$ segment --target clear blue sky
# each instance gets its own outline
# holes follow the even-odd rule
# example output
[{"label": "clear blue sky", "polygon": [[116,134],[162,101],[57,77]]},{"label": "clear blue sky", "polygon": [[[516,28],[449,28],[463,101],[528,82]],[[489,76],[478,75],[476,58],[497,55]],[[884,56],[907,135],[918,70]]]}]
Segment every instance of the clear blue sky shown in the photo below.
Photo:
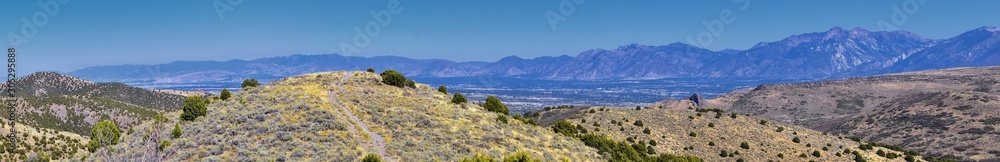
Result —
[{"label": "clear blue sky", "polygon": [[[540,56],[575,55],[584,50],[596,48],[608,49],[632,43],[660,45],[696,39],[699,33],[708,30],[701,22],[719,19],[719,12],[729,9],[735,19],[717,36],[712,35],[712,43],[699,45],[709,49],[746,49],[761,41],[775,41],[794,34],[823,31],[835,26],[847,28],[859,27],[879,31],[878,20],[884,20],[892,24],[893,5],[903,7],[907,0],[854,0],[844,1],[750,0],[746,10],[740,10],[744,2],[723,1],[632,1],[586,0],[562,21],[558,22],[554,31],[544,13],[551,10],[558,13],[561,0],[506,0],[440,1],[401,0],[402,11],[392,15],[391,19],[361,52],[348,55],[361,56],[394,55],[415,58],[440,58],[458,61],[494,61],[509,55],[531,58]],[[228,3],[224,0],[130,1],[120,0],[94,1],[69,0],[59,6],[58,13],[47,15],[39,3],[58,2],[54,0],[18,0],[4,2],[0,7],[0,32],[4,38],[0,44],[17,45],[21,75],[37,71],[55,71],[66,72],[93,65],[156,64],[180,60],[225,60],[308,54],[342,53],[341,43],[354,44],[355,28],[376,20],[368,12],[387,9],[388,0],[322,1],[318,0],[284,1],[246,0],[237,5],[229,4],[233,10],[223,13],[224,20],[219,17],[214,2]],[[954,1],[927,0],[908,15],[906,22],[893,25],[928,38],[947,38],[978,27],[1000,25],[1000,1],[984,0]],[[22,18],[43,20],[37,31],[26,43],[11,42],[11,34],[24,36]]]}]

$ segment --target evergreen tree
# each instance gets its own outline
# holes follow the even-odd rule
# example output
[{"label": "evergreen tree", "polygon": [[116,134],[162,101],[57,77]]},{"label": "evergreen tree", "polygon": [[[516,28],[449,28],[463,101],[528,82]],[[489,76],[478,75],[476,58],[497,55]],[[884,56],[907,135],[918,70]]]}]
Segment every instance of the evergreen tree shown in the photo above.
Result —
[{"label": "evergreen tree", "polygon": [[448,94],[448,90],[447,89],[444,85],[440,85],[438,88],[438,91],[445,94]]},{"label": "evergreen tree", "polygon": [[401,87],[407,86],[407,82],[408,80],[400,73],[394,70],[386,70],[380,74],[383,80],[382,82],[385,84],[394,86],[403,88]]},{"label": "evergreen tree", "polygon": [[231,92],[226,88],[225,88],[221,91],[220,95],[220,99],[225,100],[226,100],[232,96]]},{"label": "evergreen tree", "polygon": [[489,111],[490,111],[507,115],[509,114],[509,111],[507,107],[496,97],[491,95],[492,96],[488,96],[483,106],[485,108]]},{"label": "evergreen tree", "polygon": [[173,138],[178,138],[182,135],[182,131],[180,127],[179,128],[179,124],[175,124],[175,127],[173,129],[171,133]]},{"label": "evergreen tree", "polygon": [[460,93],[455,93],[451,101],[452,103],[459,104],[467,102],[467,100],[464,95],[463,95]]},{"label": "evergreen tree", "polygon": [[375,69],[371,68],[369,68],[365,71],[372,73],[375,73]]},{"label": "evergreen tree", "polygon": [[106,146],[113,145],[117,144],[121,135],[121,131],[113,121],[105,119],[97,123],[92,129],[90,142],[88,142],[87,147],[89,151],[94,152],[98,148]]},{"label": "evergreen tree", "polygon": [[254,87],[256,87],[260,85],[260,84],[256,79],[252,78],[250,79],[248,79],[244,80],[241,86],[241,88]]},{"label": "evergreen tree", "polygon": [[201,97],[196,96],[192,96],[187,98],[181,108],[183,112],[182,112],[181,116],[182,120],[190,121],[196,118],[201,116],[205,116],[207,111],[206,102],[202,101]]}]

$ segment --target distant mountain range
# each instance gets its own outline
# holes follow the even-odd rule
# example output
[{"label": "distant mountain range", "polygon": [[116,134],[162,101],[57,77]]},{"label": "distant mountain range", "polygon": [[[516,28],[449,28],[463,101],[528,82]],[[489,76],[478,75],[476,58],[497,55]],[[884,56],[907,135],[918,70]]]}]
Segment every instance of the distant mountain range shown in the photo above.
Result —
[{"label": "distant mountain range", "polygon": [[393,56],[359,57],[334,54],[312,55],[297,55],[249,60],[213,61],[179,61],[166,64],[144,65],[95,66],[73,71],[68,74],[90,80],[102,82],[142,82],[165,83],[214,82],[230,82],[250,78],[279,78],[292,75],[323,71],[375,68],[379,70],[396,68],[408,76],[437,77],[493,76],[553,80],[601,80],[624,79],[695,78],[743,78],[820,79],[839,78],[930,69],[1000,65],[1000,27],[981,27],[948,39],[940,40],[925,39],[907,31],[869,31],[859,28],[848,30],[838,27],[834,27],[827,31],[794,35],[778,41],[760,43],[747,50],[729,50],[713,51],[681,43],[656,46],[634,44],[622,46],[612,50],[600,49],[587,50],[574,57],[569,55],[539,57],[531,59],[509,56],[494,62],[458,62],[440,59],[415,59]]}]

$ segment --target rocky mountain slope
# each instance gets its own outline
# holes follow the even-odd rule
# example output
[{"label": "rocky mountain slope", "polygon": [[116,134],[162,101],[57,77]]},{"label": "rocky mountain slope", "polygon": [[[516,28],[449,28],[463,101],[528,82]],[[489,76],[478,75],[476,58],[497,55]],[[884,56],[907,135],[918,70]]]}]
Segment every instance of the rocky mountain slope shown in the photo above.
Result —
[{"label": "rocky mountain slope", "polygon": [[834,27],[826,31],[798,34],[773,42],[762,42],[749,49],[712,51],[681,43],[657,46],[633,44],[621,46],[615,49],[596,49],[584,51],[575,56],[549,56],[527,59],[514,56],[506,57],[494,62],[457,62],[439,59],[413,59],[393,56],[359,57],[334,54],[320,55],[297,55],[250,60],[212,61],[182,61],[156,65],[93,66],[68,73],[90,80],[105,81],[157,83],[227,82],[237,82],[245,78],[275,79],[293,75],[323,71],[364,69],[369,67],[379,69],[407,69],[406,76],[441,77],[494,76],[557,80],[651,79],[666,78],[745,78],[824,79],[883,74],[916,70],[1000,65],[997,41],[1000,37],[997,27],[982,27],[946,40],[929,40],[905,31],[870,31],[858,28],[848,30],[840,27]]},{"label": "rocky mountain slope", "polygon": [[[368,155],[378,155],[388,161],[454,161],[479,154],[495,157],[500,157],[522,151],[534,157],[550,161],[568,160],[577,161],[599,161],[601,157],[595,150],[574,139],[557,134],[546,128],[532,125],[513,119],[509,122],[498,121],[500,114],[489,112],[476,104],[454,104],[450,102],[451,96],[423,84],[417,84],[416,88],[402,88],[383,84],[379,74],[358,71],[354,72],[323,72],[290,77],[259,87],[254,87],[239,91],[226,101],[214,100],[208,107],[207,115],[192,121],[177,121],[179,113],[166,114],[171,121],[161,122],[146,122],[134,134],[124,136],[121,143],[98,151],[92,154],[77,154],[78,158],[105,160],[136,159],[161,159],[169,161],[313,161],[356,161]],[[183,133],[179,138],[171,138],[170,128],[178,123]],[[155,151],[161,140],[168,140],[171,145],[160,151]]]},{"label": "rocky mountain slope", "polygon": [[[16,112],[18,122],[41,128],[49,128],[61,131],[66,131],[88,136],[93,125],[101,119],[111,119],[126,129],[152,117],[159,111],[177,111],[183,98],[182,96],[134,87],[119,83],[96,83],[52,72],[38,72],[15,80],[15,90],[19,107]],[[9,112],[3,111],[0,115],[9,116]]]},{"label": "rocky mountain slope", "polygon": [[884,144],[895,145],[927,154],[969,160],[1000,160],[1000,151],[992,146],[1000,142],[1000,132],[996,128],[1000,121],[1000,67],[985,67],[981,68],[962,68],[904,73],[819,82],[763,85],[751,90],[735,92],[710,101],[708,107],[716,107],[750,115],[804,126],[810,128],[845,136],[856,136],[866,140]]},{"label": "rocky mountain slope", "polygon": [[[708,161],[736,161],[741,159],[745,161],[852,161],[857,157],[853,152],[857,151],[861,158],[871,161],[904,161],[905,153],[875,146],[871,149],[860,149],[864,143],[789,124],[740,115],[731,114],[724,111],[708,110],[657,108],[647,108],[643,109],[614,107],[587,107],[585,108],[563,108],[539,112],[537,117],[540,121],[565,120],[575,125],[582,135],[588,133],[606,135],[616,140],[647,146],[655,152],[683,155],[693,155]],[[886,154],[896,154],[891,158],[887,158]],[[883,155],[877,155],[880,149]],[[914,159],[921,158],[914,155]]]}]

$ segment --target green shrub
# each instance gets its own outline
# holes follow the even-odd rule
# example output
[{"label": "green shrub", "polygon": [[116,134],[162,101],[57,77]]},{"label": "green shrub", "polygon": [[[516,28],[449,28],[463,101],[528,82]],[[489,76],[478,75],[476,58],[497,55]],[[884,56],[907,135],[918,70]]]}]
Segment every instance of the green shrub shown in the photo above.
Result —
[{"label": "green shrub", "polygon": [[855,151],[853,153],[854,157],[855,156],[854,160],[856,161],[854,162],[867,162],[867,160],[863,158],[863,157],[859,152]]},{"label": "green shrub", "polygon": [[597,112],[593,109],[589,110],[589,113],[595,113]]},{"label": "green shrub", "polygon": [[375,154],[367,154],[362,160],[362,162],[382,162],[382,158],[379,155]]},{"label": "green shrub", "polygon": [[741,148],[745,149],[749,149],[751,147],[747,144],[749,143],[744,142],[743,141],[740,145]]},{"label": "green shrub", "polygon": [[768,124],[767,123],[767,121],[765,120],[760,120],[759,124],[764,125]]},{"label": "green shrub", "polygon": [[529,154],[527,152],[521,151],[519,151],[513,154],[509,155],[508,155],[503,158],[503,162],[541,162],[541,160],[539,159],[533,159],[533,157]]},{"label": "green shrub", "polygon": [[861,144],[860,146],[859,144],[859,149],[864,150],[872,150],[874,148],[873,145],[869,144]]},{"label": "green shrub", "polygon": [[654,140],[649,140],[648,144],[649,142],[649,145],[654,146],[658,145],[656,144],[658,143]]},{"label": "green shrub", "polygon": [[463,158],[458,161],[460,162],[496,162],[496,160],[492,157],[477,153],[474,157],[470,158]]},{"label": "green shrub", "polygon": [[496,120],[501,122],[505,124],[508,124],[508,120],[506,115],[500,114],[498,115]]},{"label": "green shrub", "polygon": [[157,148],[159,151],[163,151],[163,150],[171,145],[171,142],[168,140],[164,139],[159,142],[159,144]]},{"label": "green shrub", "polygon": [[232,96],[231,92],[226,88],[225,88],[221,91],[219,99],[220,98],[222,100],[226,100]]},{"label": "green shrub", "polygon": [[779,153],[778,152],[777,157],[782,158],[784,157],[784,154],[783,153]]},{"label": "green shrub", "polygon": [[713,127],[716,125],[713,123],[709,123],[708,125],[709,127]]},{"label": "green shrub", "polygon": [[784,127],[778,127],[776,130],[776,132],[782,132],[784,129]]},{"label": "green shrub", "polygon": [[467,100],[464,95],[463,95],[460,93],[455,93],[451,101],[453,103],[457,104],[466,103],[467,101]]},{"label": "green shrub", "polygon": [[183,112],[182,111],[181,118],[183,120],[190,121],[195,119],[201,116],[205,116],[207,111],[206,102],[202,101],[201,97],[196,96],[192,96],[187,98],[181,108]]},{"label": "green shrub", "polygon": [[886,155],[886,154],[883,150],[879,149],[880,150],[877,150],[876,154],[880,156],[885,157]]},{"label": "green shrub", "polygon": [[802,153],[798,156],[801,158],[806,158],[809,156],[807,154],[803,153]]},{"label": "green shrub", "polygon": [[403,87],[408,86],[407,83],[408,79],[407,79],[400,73],[394,70],[386,70],[380,74],[383,80],[382,82],[385,84],[394,86],[402,88]]},{"label": "green shrub", "polygon": [[171,133],[173,138],[178,138],[182,135],[182,131],[180,127],[179,128],[179,124],[175,124],[175,127],[173,129]]},{"label": "green shrub", "polygon": [[637,120],[632,124],[636,126],[643,127],[644,125],[644,124],[641,120]]},{"label": "green shrub", "polygon": [[715,146],[715,143],[711,141],[707,144],[710,146]]},{"label": "green shrub", "polygon": [[726,157],[730,154],[725,150],[721,150],[720,155],[719,153],[720,157]]},{"label": "green shrub", "polygon": [[801,141],[799,137],[795,137],[791,140],[796,143],[800,143]]},{"label": "green shrub", "polygon": [[821,157],[821,153],[818,151],[813,151],[812,154],[814,157]]},{"label": "green shrub", "polygon": [[508,108],[496,97],[491,95],[489,96],[488,96],[483,106],[485,108],[489,111],[507,115],[509,112]]},{"label": "green shrub", "polygon": [[98,148],[111,145],[117,144],[121,135],[121,131],[113,121],[105,119],[97,123],[93,128],[91,132],[91,139],[87,146],[89,151],[94,152]]},{"label": "green shrub", "polygon": [[412,88],[416,88],[415,81],[411,80],[406,80],[406,86]]},{"label": "green shrub", "polygon": [[575,126],[567,121],[565,120],[558,120],[560,121],[556,121],[552,127],[552,128],[554,132],[562,134],[566,136],[571,136],[571,137],[577,134],[577,130]]},{"label": "green shrub", "polygon": [[447,89],[444,85],[440,85],[438,88],[438,91],[445,94],[448,94],[448,90]]},{"label": "green shrub", "polygon": [[645,128],[643,131],[643,133],[647,134],[651,134],[651,130],[649,128]]},{"label": "green shrub", "polygon": [[697,133],[693,132],[691,132],[690,131],[689,136],[693,137],[697,137]]},{"label": "green shrub", "polygon": [[260,84],[256,79],[252,78],[248,79],[246,79],[242,82],[241,87],[242,88],[252,87],[256,87],[260,85]]},{"label": "green shrub", "polygon": [[375,73],[375,69],[371,68],[369,68],[365,71],[372,73]]},{"label": "green shrub", "polygon": [[641,106],[636,106],[636,110],[641,110]]},{"label": "green shrub", "polygon": [[733,119],[737,118],[738,114],[737,116],[737,112],[736,114],[735,112],[731,114],[731,118],[735,118]]}]

